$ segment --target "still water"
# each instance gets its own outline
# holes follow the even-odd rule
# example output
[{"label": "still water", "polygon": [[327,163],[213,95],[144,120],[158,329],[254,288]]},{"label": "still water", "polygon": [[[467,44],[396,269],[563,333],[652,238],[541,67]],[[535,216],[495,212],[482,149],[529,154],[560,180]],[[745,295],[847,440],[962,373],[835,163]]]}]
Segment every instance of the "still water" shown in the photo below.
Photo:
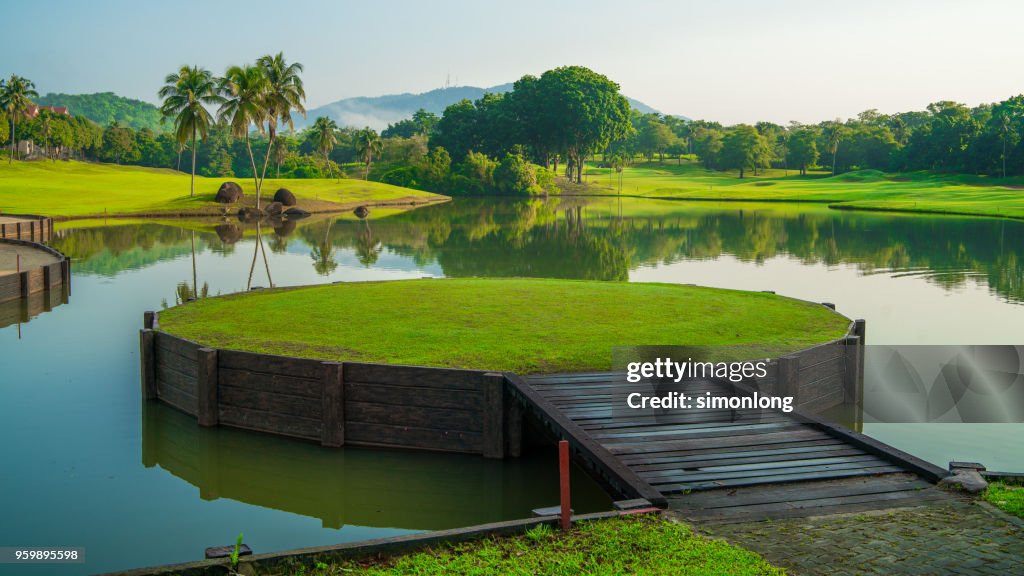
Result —
[{"label": "still water", "polygon": [[[143,311],[172,305],[191,296],[224,294],[261,286],[446,276],[516,276],[674,282],[759,290],[836,304],[840,313],[868,320],[868,342],[892,344],[1024,344],[1024,223],[986,219],[849,213],[811,206],[678,203],[628,200],[496,201],[465,199],[402,213],[375,212],[368,218],[309,219],[294,226],[261,229],[266,256],[255,259],[256,230],[213,222],[83,222],[66,224],[52,244],[74,258],[71,301],[18,324],[16,313],[0,314],[0,420],[4,433],[0,472],[0,545],[86,546],[88,564],[34,569],[25,573],[86,573],[200,558],[204,546],[232,543],[240,531],[258,553],[528,516],[529,509],[557,502],[555,459],[543,451],[517,461],[495,462],[476,457],[348,449],[339,452],[304,443],[232,430],[201,430],[187,417],[161,405],[142,405],[139,398],[137,334]],[[865,432],[943,466],[951,459],[978,460],[998,470],[1024,471],[1024,454],[1015,441],[1024,430],[1021,425],[868,425]],[[608,508],[608,499],[579,472],[573,492],[578,512]]]}]

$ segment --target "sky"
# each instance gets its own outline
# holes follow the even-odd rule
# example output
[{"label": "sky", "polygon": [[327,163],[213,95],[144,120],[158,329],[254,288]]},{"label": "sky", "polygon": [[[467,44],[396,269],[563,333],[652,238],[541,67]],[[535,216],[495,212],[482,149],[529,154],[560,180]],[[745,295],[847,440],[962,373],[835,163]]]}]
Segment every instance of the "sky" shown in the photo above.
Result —
[{"label": "sky", "polygon": [[923,109],[930,101],[953,100],[973,105],[997,101],[1024,91],[1024,42],[1019,41],[1019,26],[1024,20],[1024,2],[985,0],[880,1],[728,0],[631,2],[595,0],[454,1],[228,1],[0,0],[1,25],[0,76],[16,73],[34,81],[39,92],[87,93],[105,91],[153,102],[164,76],[184,64],[198,64],[220,74],[229,65],[251,62],[263,54],[283,51],[288,59],[303,63],[309,108],[347,97],[425,91],[451,84],[488,87],[564,65],[585,65],[620,83],[623,93],[666,113],[724,122],[808,122],[851,117],[871,107],[885,113]]}]

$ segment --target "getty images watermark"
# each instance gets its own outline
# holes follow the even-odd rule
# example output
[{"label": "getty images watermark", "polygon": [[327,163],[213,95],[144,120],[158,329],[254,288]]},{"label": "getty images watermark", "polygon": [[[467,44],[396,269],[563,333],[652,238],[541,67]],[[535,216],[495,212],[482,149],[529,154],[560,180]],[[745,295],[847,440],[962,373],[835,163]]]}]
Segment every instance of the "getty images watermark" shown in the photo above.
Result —
[{"label": "getty images watermark", "polygon": [[[683,382],[714,379],[735,383],[767,378],[771,360],[724,362],[699,361],[689,357],[681,361],[668,357],[659,357],[652,361],[626,362],[626,383],[635,384],[653,379],[678,385]],[[715,395],[709,390],[694,394],[681,390],[656,390],[652,388],[649,392],[626,391],[626,405],[631,409],[736,410],[773,409],[788,413],[793,409],[793,397],[762,395],[756,391],[748,395]]]}]

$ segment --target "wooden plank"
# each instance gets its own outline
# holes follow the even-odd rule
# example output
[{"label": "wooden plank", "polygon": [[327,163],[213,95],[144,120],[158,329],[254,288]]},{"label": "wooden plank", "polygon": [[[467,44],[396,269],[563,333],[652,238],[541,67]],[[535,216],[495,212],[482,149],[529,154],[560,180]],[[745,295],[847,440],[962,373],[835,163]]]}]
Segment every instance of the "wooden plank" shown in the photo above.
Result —
[{"label": "wooden plank", "polygon": [[866,453],[853,447],[839,445],[831,449],[808,452],[777,454],[770,451],[764,451],[757,455],[741,456],[730,458],[723,458],[717,454],[704,459],[677,461],[665,461],[649,463],[628,463],[631,467],[639,473],[687,469],[710,469],[718,465],[725,465],[729,466],[738,465],[788,463],[799,461],[814,461],[823,463],[832,458],[852,456],[862,456]]},{"label": "wooden plank", "polygon": [[344,410],[349,420],[361,422],[371,422],[399,426],[411,426],[430,429],[462,431],[483,434],[483,428],[480,412],[453,409],[400,406],[379,403],[355,401],[348,399]]},{"label": "wooden plank", "polygon": [[531,388],[527,382],[517,375],[507,373],[506,377],[510,393],[527,406],[558,437],[570,439],[575,456],[591,469],[597,479],[617,490],[621,495],[633,498],[645,498],[658,507],[668,506],[665,497],[614,456],[602,445],[590,436],[579,426],[563,415],[546,400],[541,393]]},{"label": "wooden plank", "polygon": [[507,455],[513,458],[517,458],[521,456],[522,452],[523,438],[523,413],[521,404],[513,399],[507,388],[504,392],[505,396],[505,410],[506,408],[505,421],[506,430],[505,434]]},{"label": "wooden plank", "polygon": [[798,393],[798,376],[800,361],[799,357],[793,356],[780,357],[777,361],[777,381],[776,386],[778,395],[784,397],[791,397],[796,398]]},{"label": "wooden plank", "polygon": [[220,382],[224,385],[250,390],[256,392],[271,392],[316,399],[322,398],[322,380],[311,380],[278,374],[256,373],[230,368],[226,368],[222,366],[220,370]]},{"label": "wooden plank", "polygon": [[205,427],[218,425],[218,372],[217,349],[202,348],[197,351],[198,374],[197,383],[197,420],[199,425]]},{"label": "wooden plank", "polygon": [[346,380],[353,382],[386,384],[392,386],[410,386],[422,388],[430,388],[468,390],[479,391],[482,383],[483,372],[477,371],[419,367],[359,363],[346,363]]},{"label": "wooden plank", "polygon": [[446,390],[430,388],[421,388],[352,382],[346,378],[344,395],[347,401],[371,402],[396,406],[417,406],[427,408],[443,408],[480,411],[483,405],[483,397],[481,391],[466,391],[456,394]]},{"label": "wooden plank", "polygon": [[798,352],[794,355],[799,357],[801,370],[805,370],[812,366],[843,356],[843,351],[844,345],[839,341],[834,341]]},{"label": "wooden plank", "polygon": [[342,447],[345,442],[345,414],[344,381],[344,369],[343,364],[326,362],[323,365],[324,374],[322,384],[322,416],[321,445],[331,447]]},{"label": "wooden plank", "polygon": [[621,433],[617,432],[599,433],[592,435],[604,444],[631,443],[639,441],[669,441],[678,439],[699,438],[704,439],[743,433],[762,432],[766,433],[800,429],[803,425],[793,422],[778,422],[780,423],[757,424],[724,424],[707,427],[693,428],[671,428],[657,431]]},{"label": "wooden plank", "polygon": [[897,474],[885,476],[854,478],[826,482],[766,485],[748,488],[738,491],[729,490],[707,491],[685,495],[673,501],[679,508],[695,510],[729,508],[776,502],[794,502],[806,500],[841,496],[878,494],[895,491],[919,491],[933,486],[929,483],[907,474]]},{"label": "wooden plank", "polygon": [[809,428],[794,429],[775,433],[757,434],[748,434],[715,438],[712,443],[700,438],[681,440],[665,441],[656,443],[646,442],[631,442],[606,446],[612,454],[631,453],[648,453],[671,452],[679,450],[691,450],[697,448],[763,445],[804,440],[812,440],[822,438],[824,434]]},{"label": "wooden plank", "polygon": [[156,362],[158,374],[167,369],[175,371],[187,378],[196,379],[198,372],[198,366],[195,360],[189,360],[179,355],[160,349],[158,345],[156,348]]},{"label": "wooden plank", "polygon": [[151,400],[157,397],[156,379],[155,336],[152,330],[148,329],[144,329],[140,331],[140,353],[141,385],[141,396],[143,400]]},{"label": "wooden plank", "polygon": [[185,374],[179,371],[157,362],[156,367],[156,375],[157,379],[164,381],[165,384],[175,388],[191,396],[196,396],[197,392],[197,377],[193,374]]},{"label": "wooden plank", "polygon": [[197,412],[197,402],[195,396],[190,395],[172,386],[168,386],[165,380],[158,376],[157,381],[157,392],[160,400],[186,413],[194,416]]},{"label": "wooden plank", "polygon": [[806,473],[823,474],[842,471],[852,471],[865,474],[874,467],[886,467],[890,465],[880,461],[858,460],[858,461],[821,465],[815,464],[803,465],[783,466],[772,468],[730,471],[684,472],[676,471],[675,475],[650,473],[641,473],[640,476],[657,488],[659,485],[679,483],[688,484],[735,479],[774,478]]},{"label": "wooden plank", "polygon": [[317,381],[322,378],[322,369],[320,360],[244,352],[232,350],[222,350],[220,361],[221,367],[235,370],[283,375]]},{"label": "wooden plank", "polygon": [[482,437],[480,433],[453,431],[447,431],[406,426],[397,426],[365,422],[358,422],[347,419],[345,435],[347,445],[387,446],[436,450],[479,454],[482,450]]},{"label": "wooden plank", "polygon": [[167,351],[193,361],[197,358],[197,350],[202,347],[196,343],[167,334],[166,332],[156,332],[156,345],[160,351]]},{"label": "wooden plank", "polygon": [[505,453],[504,422],[505,411],[504,406],[504,375],[497,373],[490,373],[482,375],[483,409],[481,414],[482,424],[482,452],[484,457],[497,459],[504,458]]},{"label": "wooden plank", "polygon": [[787,443],[765,446],[740,446],[724,448],[700,449],[654,454],[624,454],[620,456],[621,460],[632,466],[649,464],[670,463],[684,464],[690,461],[715,459],[726,460],[733,458],[743,458],[761,455],[784,454],[816,453],[849,448],[845,444],[837,440],[821,441],[815,441]]},{"label": "wooden plank", "polygon": [[315,399],[306,397],[252,390],[225,385],[221,387],[221,392],[220,402],[227,405],[275,413],[280,415],[301,417],[320,420],[322,416],[322,399]]},{"label": "wooden plank", "polygon": [[321,420],[315,419],[284,415],[258,410],[229,405],[221,403],[219,409],[219,417],[221,425],[273,433],[300,438],[319,441],[321,437]]},{"label": "wooden plank", "polygon": [[864,350],[859,336],[854,336],[847,339],[847,345],[845,357],[846,361],[846,369],[844,381],[844,403],[859,406],[863,406],[863,382],[864,360]]},{"label": "wooden plank", "polygon": [[826,479],[833,479],[884,474],[904,471],[898,466],[890,465],[859,469],[850,469],[826,471],[814,471],[768,476],[735,478],[706,481],[684,482],[680,483],[659,485],[658,489],[666,493],[690,490],[703,490],[764,484],[771,484],[787,482],[799,482]]},{"label": "wooden plank", "polygon": [[822,380],[830,379],[838,376],[840,377],[845,374],[846,366],[845,360],[845,345],[839,347],[844,353],[841,354],[827,360],[813,365],[806,366],[801,362],[801,368],[798,374],[801,390],[810,384]]},{"label": "wooden plank", "polygon": [[830,391],[823,395],[807,400],[801,399],[797,406],[802,409],[813,412],[819,412],[843,404],[844,398],[844,390],[840,387]]},{"label": "wooden plank", "polygon": [[698,479],[724,477],[737,477],[759,475],[771,475],[779,473],[787,473],[796,469],[813,467],[817,470],[842,469],[833,467],[843,466],[853,468],[880,462],[874,455],[859,454],[820,458],[802,458],[761,461],[752,463],[716,462],[702,466],[692,465],[681,468],[662,469],[638,471],[641,476],[653,483],[658,482],[665,478],[689,478]]},{"label": "wooden plank", "polygon": [[933,489],[858,496],[840,497],[815,500],[790,504],[783,502],[748,507],[748,509],[723,509],[689,512],[685,514],[687,519],[704,523],[725,523],[748,522],[770,518],[777,519],[868,511],[872,510],[909,507],[950,500],[950,496]]}]

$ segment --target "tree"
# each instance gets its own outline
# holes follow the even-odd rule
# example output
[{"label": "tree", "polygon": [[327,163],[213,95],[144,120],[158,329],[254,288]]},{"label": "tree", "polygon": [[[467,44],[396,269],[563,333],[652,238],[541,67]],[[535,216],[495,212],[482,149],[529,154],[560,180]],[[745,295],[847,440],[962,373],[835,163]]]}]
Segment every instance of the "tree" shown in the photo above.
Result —
[{"label": "tree", "polygon": [[764,137],[751,125],[741,124],[734,127],[724,136],[721,157],[723,167],[739,169],[739,178],[744,178],[745,170],[769,166],[771,155],[770,146]]},{"label": "tree", "polygon": [[[218,119],[228,126],[232,135],[236,137],[243,137],[250,161],[255,187],[259,191],[260,181],[250,138],[251,127],[255,125],[259,132],[263,134],[263,122],[267,113],[265,104],[268,83],[262,66],[230,66],[219,83],[219,89],[223,102],[218,111]],[[259,198],[257,198],[257,209],[259,206]]]},{"label": "tree", "polygon": [[0,106],[5,112],[11,124],[10,136],[11,148],[9,163],[13,161],[16,152],[17,132],[17,117],[22,115],[31,103],[30,99],[38,96],[33,82],[25,78],[12,74],[7,81],[0,79]]},{"label": "tree", "polygon": [[704,164],[706,168],[713,169],[718,166],[719,161],[723,145],[723,134],[721,130],[709,128],[699,128],[694,131],[693,140],[695,152]]},{"label": "tree", "polygon": [[288,64],[281,52],[273,56],[267,55],[258,59],[257,65],[262,68],[267,82],[263,106],[263,118],[267,125],[268,143],[262,171],[257,184],[257,209],[259,209],[262,186],[275,140],[279,121],[287,125],[290,132],[294,132],[293,112],[300,113],[304,118],[306,114],[304,103],[306,97],[300,73],[304,70],[299,62]]},{"label": "tree", "polygon": [[798,167],[802,176],[806,175],[807,168],[814,165],[818,161],[819,155],[816,142],[818,135],[814,129],[807,127],[801,127],[792,131],[788,140],[787,159],[787,164]]},{"label": "tree", "polygon": [[667,148],[671,146],[677,139],[668,126],[659,119],[648,121],[640,132],[639,140],[641,149],[649,159],[656,153],[660,155],[659,160],[664,162],[664,154]]},{"label": "tree", "polygon": [[117,164],[124,162],[133,162],[139,159],[140,153],[136,143],[134,132],[130,128],[119,125],[115,120],[103,133],[103,149],[102,156],[104,160],[115,162]]},{"label": "tree", "polygon": [[832,175],[836,175],[837,171],[837,166],[836,164],[839,145],[848,133],[848,129],[838,120],[823,123],[824,128],[823,133],[826,139],[829,152],[832,156]]},{"label": "tree", "polygon": [[519,195],[532,193],[537,185],[536,172],[533,166],[518,154],[507,154],[493,171],[493,179],[496,187],[501,193]]},{"label": "tree", "polygon": [[582,182],[583,161],[590,155],[607,147],[610,142],[625,137],[631,129],[629,103],[619,92],[619,86],[604,76],[584,67],[569,66],[547,71],[539,78],[536,92],[543,109],[541,116],[542,125],[550,128],[549,140],[553,148],[564,151],[570,165],[569,176],[577,182]]},{"label": "tree", "polygon": [[215,120],[205,106],[218,104],[223,100],[217,93],[217,86],[211,73],[207,70],[194,66],[184,66],[176,73],[165,76],[165,84],[157,93],[164,101],[161,107],[162,121],[173,118],[174,130],[179,146],[183,146],[191,139],[192,159],[190,196],[194,197],[195,191],[196,155],[197,137],[205,138]]},{"label": "tree", "polygon": [[383,143],[379,135],[372,129],[367,127],[357,133],[355,143],[356,151],[360,158],[364,163],[364,179],[368,180],[368,173],[374,157],[380,155],[383,150]]},{"label": "tree", "polygon": [[334,178],[332,163],[329,158],[329,154],[333,149],[337,141],[336,133],[338,126],[334,120],[322,115],[316,119],[312,128],[313,136],[316,140],[317,146],[329,168],[331,177]]}]

